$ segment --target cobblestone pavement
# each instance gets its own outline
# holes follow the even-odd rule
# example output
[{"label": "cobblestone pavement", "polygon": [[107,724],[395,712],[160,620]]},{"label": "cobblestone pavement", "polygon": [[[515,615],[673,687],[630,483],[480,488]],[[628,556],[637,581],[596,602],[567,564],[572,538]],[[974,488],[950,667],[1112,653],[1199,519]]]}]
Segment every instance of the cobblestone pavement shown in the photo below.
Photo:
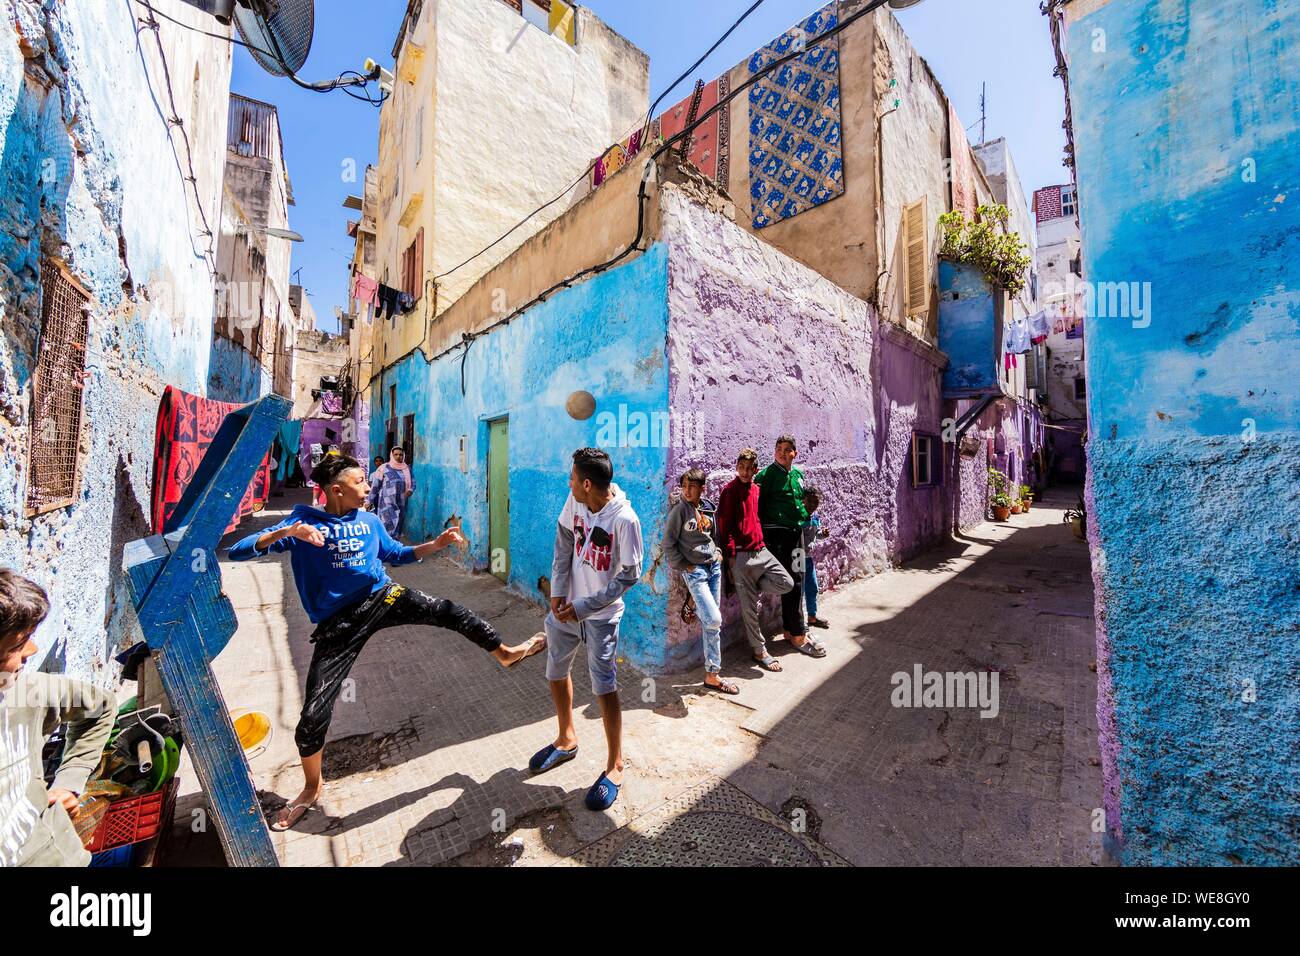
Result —
[{"label": "cobblestone pavement", "polygon": [[[628,778],[616,806],[602,815],[584,810],[582,796],[603,767],[605,743],[584,668],[573,669],[580,756],[546,775],[529,777],[526,760],[554,736],[554,717],[540,655],[507,672],[473,644],[449,632],[398,627],[375,636],[354,669],[355,690],[339,702],[326,751],[326,792],[319,806],[292,833],[272,835],[286,865],[477,865],[715,861],[740,834],[751,844],[736,862],[846,861],[855,864],[1085,864],[1105,862],[1090,824],[1101,793],[1096,738],[1092,595],[1086,549],[1060,521],[1073,496],[1062,493],[1004,525],[985,524],[906,565],[823,596],[828,657],[817,661],[776,643],[786,671],[772,675],[753,667],[741,646],[728,649],[723,670],[743,687],[736,699],[701,692],[702,672],[662,677],[648,684],[628,665],[620,668]],[[268,810],[296,794],[302,783],[292,738],[310,651],[310,626],[294,591],[286,558],[222,565],[224,588],[236,606],[240,630],[214,666],[229,707],[266,710],[276,728],[270,746],[250,763]],[[468,575],[440,557],[394,572],[398,581],[470,606],[491,620],[509,644],[539,631],[542,611],[486,575]],[[891,676],[924,671],[997,671],[999,714],[983,719],[975,707],[895,708]],[[213,832],[193,832],[194,811],[204,805],[191,767],[185,766],[171,862],[221,862]],[[286,498],[240,530],[245,533],[280,519],[294,500]],[[770,825],[787,820],[795,840]]]}]

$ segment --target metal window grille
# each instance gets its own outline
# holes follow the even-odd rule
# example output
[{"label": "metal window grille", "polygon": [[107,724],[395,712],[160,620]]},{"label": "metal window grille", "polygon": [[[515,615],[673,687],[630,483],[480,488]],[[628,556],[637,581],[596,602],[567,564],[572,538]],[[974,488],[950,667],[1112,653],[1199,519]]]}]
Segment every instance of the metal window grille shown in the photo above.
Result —
[{"label": "metal window grille", "polygon": [[57,261],[45,260],[42,266],[42,319],[29,424],[29,457],[27,511],[29,516],[67,506],[76,499],[78,480],[78,456],[82,417],[88,331],[89,296]]}]

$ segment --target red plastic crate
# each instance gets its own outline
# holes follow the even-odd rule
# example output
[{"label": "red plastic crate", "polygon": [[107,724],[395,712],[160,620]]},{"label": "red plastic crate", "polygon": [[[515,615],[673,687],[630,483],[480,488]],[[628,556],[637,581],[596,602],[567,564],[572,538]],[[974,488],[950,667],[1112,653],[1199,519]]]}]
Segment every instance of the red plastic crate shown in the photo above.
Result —
[{"label": "red plastic crate", "polygon": [[163,790],[152,794],[117,801],[111,804],[105,817],[96,829],[87,849],[93,854],[144,841],[156,836],[163,827],[170,825],[174,812],[174,803],[179,784],[178,779],[172,779]]}]

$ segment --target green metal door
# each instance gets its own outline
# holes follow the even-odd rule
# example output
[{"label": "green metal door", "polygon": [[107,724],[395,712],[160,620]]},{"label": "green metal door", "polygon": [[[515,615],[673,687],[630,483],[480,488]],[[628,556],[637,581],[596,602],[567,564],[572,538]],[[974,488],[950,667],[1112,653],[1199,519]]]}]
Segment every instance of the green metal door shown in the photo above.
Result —
[{"label": "green metal door", "polygon": [[509,577],[509,481],[508,418],[489,422],[488,480],[489,534],[490,568],[492,573],[505,582]]}]

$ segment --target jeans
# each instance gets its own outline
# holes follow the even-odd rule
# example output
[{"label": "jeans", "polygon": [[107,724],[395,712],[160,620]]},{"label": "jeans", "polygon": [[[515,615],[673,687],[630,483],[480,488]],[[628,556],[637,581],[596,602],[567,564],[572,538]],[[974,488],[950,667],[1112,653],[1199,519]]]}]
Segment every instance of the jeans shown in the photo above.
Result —
[{"label": "jeans", "polygon": [[473,612],[448,600],[435,598],[413,589],[404,589],[391,608],[380,618],[319,640],[315,645],[308,671],[303,706],[294,738],[301,757],[314,755],[323,748],[336,700],[353,665],[371,636],[381,629],[411,625],[437,627],[456,632],[487,651],[493,651],[503,643],[490,624]]},{"label": "jeans", "polygon": [[747,640],[754,656],[763,658],[767,655],[765,640],[760,627],[759,605],[762,594],[785,595],[793,590],[794,584],[792,577],[765,547],[759,551],[738,551],[732,561],[732,574],[740,605]]},{"label": "jeans", "polygon": [[688,571],[681,572],[682,578],[694,600],[697,615],[702,631],[706,672],[717,674],[721,667],[721,644],[720,639],[722,620],[720,607],[722,572],[722,566],[719,560],[706,565],[698,565]]},{"label": "jeans", "polygon": [[807,614],[811,617],[817,617],[818,606],[817,601],[819,589],[815,567],[810,557],[805,559],[804,587],[804,595]]}]

